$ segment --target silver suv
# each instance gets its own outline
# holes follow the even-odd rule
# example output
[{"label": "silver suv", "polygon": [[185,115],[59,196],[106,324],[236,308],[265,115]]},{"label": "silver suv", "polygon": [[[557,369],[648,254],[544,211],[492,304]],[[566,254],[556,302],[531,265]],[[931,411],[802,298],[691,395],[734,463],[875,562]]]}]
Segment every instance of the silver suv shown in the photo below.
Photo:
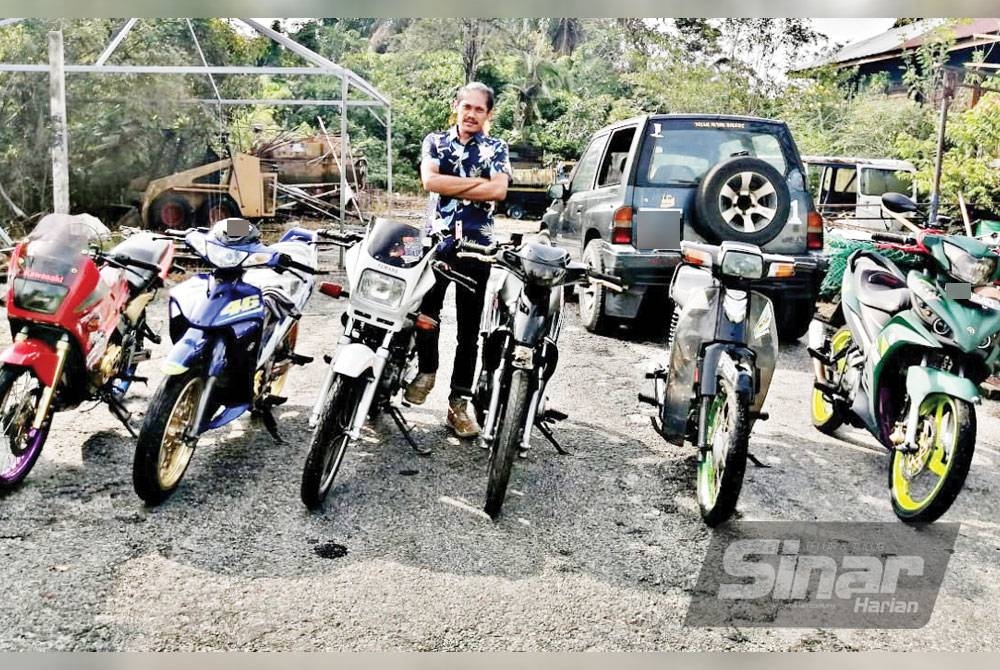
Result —
[{"label": "silver suv", "polygon": [[[728,239],[758,245],[768,252],[786,254],[822,267],[823,224],[806,185],[805,169],[788,128],[783,122],[749,117],[713,115],[653,114],[618,122],[594,134],[567,184],[556,184],[548,192],[555,199],[543,218],[542,227],[577,258],[600,270],[621,277],[629,289],[616,295],[597,285],[580,290],[580,312],[585,327],[592,332],[604,331],[612,320],[635,320],[644,301],[662,301],[679,260],[681,239],[716,244]],[[818,293],[821,269],[761,283],[759,288],[774,300],[780,338],[793,341],[806,333]]]}]

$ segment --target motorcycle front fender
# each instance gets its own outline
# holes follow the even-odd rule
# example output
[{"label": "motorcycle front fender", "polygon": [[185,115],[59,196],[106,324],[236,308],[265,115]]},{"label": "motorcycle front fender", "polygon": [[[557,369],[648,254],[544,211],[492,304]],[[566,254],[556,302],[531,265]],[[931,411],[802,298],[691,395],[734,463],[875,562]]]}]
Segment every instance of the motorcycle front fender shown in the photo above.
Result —
[{"label": "motorcycle front fender", "polygon": [[377,353],[364,344],[354,342],[339,346],[333,363],[334,373],[357,379],[366,371],[374,368],[377,361]]},{"label": "motorcycle front fender", "polygon": [[211,337],[207,332],[197,328],[188,328],[182,337],[174,344],[162,366],[162,372],[167,375],[175,375],[182,374],[191,369],[204,365],[209,377],[219,375],[226,362],[226,349],[224,340],[220,337]]},{"label": "motorcycle front fender", "polygon": [[58,362],[58,355],[55,348],[39,340],[33,338],[14,342],[0,354],[0,364],[28,368],[32,370],[37,378],[46,386],[53,386],[55,382],[55,374]]},{"label": "motorcycle front fender", "polygon": [[723,377],[732,385],[737,394],[745,396],[749,401],[753,399],[755,394],[753,374],[738,366],[739,360],[752,358],[752,354],[746,349],[726,344],[717,343],[706,346],[700,378],[700,395],[713,396],[717,393],[717,377]]},{"label": "motorcycle front fender", "polygon": [[906,379],[906,389],[912,406],[919,406],[929,395],[939,393],[962,399],[971,403],[980,403],[980,395],[978,387],[969,379],[939,369],[929,368],[914,365],[908,368]]},{"label": "motorcycle front fender", "polygon": [[548,332],[548,310],[549,304],[548,300],[536,302],[529,301],[523,294],[519,299],[514,318],[513,331],[514,341],[529,346],[536,346]]}]

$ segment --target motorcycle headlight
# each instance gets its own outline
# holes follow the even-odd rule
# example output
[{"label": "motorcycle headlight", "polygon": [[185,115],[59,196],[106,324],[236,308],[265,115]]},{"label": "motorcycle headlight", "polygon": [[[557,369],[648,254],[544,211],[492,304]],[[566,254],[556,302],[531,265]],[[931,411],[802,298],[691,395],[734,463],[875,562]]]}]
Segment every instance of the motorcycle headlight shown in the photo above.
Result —
[{"label": "motorcycle headlight", "polygon": [[950,263],[949,274],[958,279],[969,283],[976,287],[988,283],[996,271],[997,257],[976,257],[954,244],[944,243],[944,252]]},{"label": "motorcycle headlight", "polygon": [[206,242],[205,256],[210,263],[219,268],[232,268],[238,266],[249,257],[249,253],[209,242]]},{"label": "motorcycle headlight", "polygon": [[356,294],[358,298],[393,308],[399,307],[407,285],[404,280],[370,269],[365,269],[361,276]]},{"label": "motorcycle headlight", "polygon": [[763,275],[763,259],[761,255],[747,252],[729,250],[723,255],[720,267],[720,272],[725,275],[733,277],[748,279],[760,279]]}]

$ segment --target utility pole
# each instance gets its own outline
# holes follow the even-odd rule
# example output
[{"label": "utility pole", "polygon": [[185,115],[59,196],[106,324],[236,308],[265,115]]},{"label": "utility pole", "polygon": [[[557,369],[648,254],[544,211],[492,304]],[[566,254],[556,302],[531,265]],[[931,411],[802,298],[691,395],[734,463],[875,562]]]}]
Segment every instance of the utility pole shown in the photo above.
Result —
[{"label": "utility pole", "polygon": [[68,163],[68,133],[66,113],[63,35],[61,31],[50,31],[48,35],[48,45],[50,69],[50,114],[52,122],[51,148],[53,183],[53,213],[70,214]]}]

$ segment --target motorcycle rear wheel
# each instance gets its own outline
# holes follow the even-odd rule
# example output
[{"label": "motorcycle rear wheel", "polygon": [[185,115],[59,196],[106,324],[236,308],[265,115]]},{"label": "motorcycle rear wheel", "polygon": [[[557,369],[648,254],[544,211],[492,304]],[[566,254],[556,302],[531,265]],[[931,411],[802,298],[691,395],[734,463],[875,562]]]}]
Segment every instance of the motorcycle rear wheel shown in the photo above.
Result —
[{"label": "motorcycle rear wheel", "polygon": [[[893,510],[899,519],[908,523],[929,523],[935,521],[948,510],[962,489],[970,467],[975,447],[977,426],[974,408],[966,401],[943,394],[931,394],[921,404],[917,440],[923,447],[916,453],[908,453],[893,449],[889,471],[889,486]],[[937,476],[936,481],[926,481],[929,475]]]},{"label": "motorcycle rear wheel", "polygon": [[32,424],[44,386],[29,368],[4,366],[0,371],[0,492],[5,492],[16,487],[25,479],[36,463],[48,434],[52,414],[51,409],[40,430],[34,432]]},{"label": "motorcycle rear wheel", "polygon": [[304,467],[300,491],[301,500],[308,509],[313,510],[321,507],[339,471],[350,440],[350,432],[364,388],[361,380],[337,374],[334,379],[310,443],[310,448]]},{"label": "motorcycle rear wheel", "polygon": [[711,448],[707,450],[700,450],[697,472],[697,492],[700,511],[704,522],[711,527],[716,526],[730,518],[735,511],[742,486],[746,466],[750,425],[748,418],[747,398],[736,393],[729,381],[720,377],[716,395],[705,401],[710,403],[709,410],[707,440]]},{"label": "motorcycle rear wheel", "polygon": [[496,519],[500,514],[505,498],[515,453],[519,448],[523,438],[530,397],[531,380],[529,370],[516,369],[512,375],[506,405],[501,415],[499,433],[492,445],[489,464],[486,500],[484,509],[491,518]]},{"label": "motorcycle rear wheel", "polygon": [[151,401],[138,436],[133,466],[133,485],[138,496],[149,506],[155,506],[164,502],[174,493],[185,473],[194,451],[197,435],[190,436],[198,428],[194,425],[195,415],[205,389],[204,381],[198,371],[190,370],[182,374],[166,376]]}]

